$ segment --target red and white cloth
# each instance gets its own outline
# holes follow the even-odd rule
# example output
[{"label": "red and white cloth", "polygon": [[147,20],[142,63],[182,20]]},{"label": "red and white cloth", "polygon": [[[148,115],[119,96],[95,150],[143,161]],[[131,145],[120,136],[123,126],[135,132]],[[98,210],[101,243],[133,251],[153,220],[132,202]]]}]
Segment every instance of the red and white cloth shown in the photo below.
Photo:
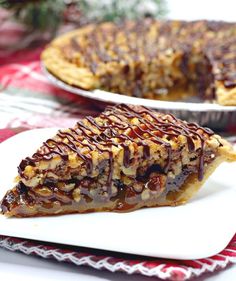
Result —
[{"label": "red and white cloth", "polygon": [[231,264],[236,263],[236,235],[229,244],[223,251],[216,255],[208,258],[195,260],[170,260],[128,255],[121,254],[96,250],[86,249],[82,248],[56,244],[52,244],[9,237],[4,236],[0,236],[0,247],[13,251],[18,251],[28,255],[35,255],[44,258],[58,260],[56,261],[71,263],[77,266],[85,265],[100,270],[107,270],[111,272],[124,272],[128,274],[139,274],[151,277],[157,277],[164,280],[181,281],[188,280],[194,277],[197,277],[207,273],[212,273],[218,270],[222,270]]},{"label": "red and white cloth", "polygon": [[96,114],[101,110],[102,106],[100,103],[71,94],[57,88],[51,85],[42,73],[39,58],[39,51],[35,50],[38,54],[37,59],[33,57],[32,61],[13,63],[2,65],[0,68],[0,128],[19,127],[23,126],[28,128],[45,127],[66,127],[74,124],[78,118],[88,115],[92,115]]}]

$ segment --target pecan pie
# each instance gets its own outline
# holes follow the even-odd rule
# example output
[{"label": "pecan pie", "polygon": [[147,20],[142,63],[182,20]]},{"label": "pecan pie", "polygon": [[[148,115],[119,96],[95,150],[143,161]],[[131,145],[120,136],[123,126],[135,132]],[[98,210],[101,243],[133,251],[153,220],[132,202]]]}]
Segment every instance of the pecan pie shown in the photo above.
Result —
[{"label": "pecan pie", "polygon": [[105,23],[97,25],[90,25],[68,33],[54,40],[45,50],[42,55],[42,59],[46,67],[51,73],[67,83],[81,88],[90,90],[98,88],[122,94],[138,97],[167,100],[183,99],[192,95],[197,95],[205,100],[216,102],[222,105],[236,105],[236,23],[231,23],[211,21],[197,21],[193,22],[177,21],[159,21],[150,19],[135,22],[129,21],[118,24],[110,23]]},{"label": "pecan pie", "polygon": [[45,141],[32,157],[28,157],[21,162],[18,168],[19,173],[16,179],[16,186],[7,192],[1,202],[2,213],[8,216],[24,217],[99,211],[107,211],[128,212],[142,207],[161,206],[174,206],[185,203],[195,193],[214,170],[223,161],[231,161],[236,160],[236,155],[229,143],[214,133],[210,129],[201,127],[194,123],[189,123],[180,120],[171,115],[159,113],[140,106],[117,105],[113,107],[109,107],[96,118],[87,117],[79,121],[74,128],[61,130],[52,138]]}]

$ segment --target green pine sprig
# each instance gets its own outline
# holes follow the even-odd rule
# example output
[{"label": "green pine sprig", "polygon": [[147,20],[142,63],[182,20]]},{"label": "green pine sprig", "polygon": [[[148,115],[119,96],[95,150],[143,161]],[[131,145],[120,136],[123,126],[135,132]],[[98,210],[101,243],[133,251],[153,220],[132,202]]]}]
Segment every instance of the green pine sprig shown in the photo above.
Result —
[{"label": "green pine sprig", "polygon": [[[153,18],[162,17],[166,12],[165,0],[112,0],[108,1],[98,0],[26,0],[0,0],[0,7],[3,7],[13,12],[14,18],[29,27],[29,30],[36,30],[47,31],[55,33],[62,22],[66,21],[70,21],[70,12],[66,13],[65,11],[72,7],[76,12],[76,16],[73,17],[73,23],[77,23],[77,25],[87,22],[116,21],[122,20],[127,18],[130,19],[136,19],[141,17],[150,16],[155,17]],[[147,9],[149,4],[152,8],[153,9]]]}]

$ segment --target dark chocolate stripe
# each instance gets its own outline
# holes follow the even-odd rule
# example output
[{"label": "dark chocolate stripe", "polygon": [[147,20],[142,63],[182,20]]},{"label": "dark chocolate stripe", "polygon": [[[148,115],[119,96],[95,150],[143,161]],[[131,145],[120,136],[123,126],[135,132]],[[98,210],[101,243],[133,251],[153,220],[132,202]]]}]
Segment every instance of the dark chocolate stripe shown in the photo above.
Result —
[{"label": "dark chocolate stripe", "polygon": [[[68,151],[72,151],[78,155],[85,163],[88,175],[92,174],[94,168],[92,159],[89,154],[85,154],[81,151],[81,147],[86,147],[91,151],[95,149],[100,153],[108,153],[109,171],[107,184],[110,185],[113,173],[113,161],[112,146],[122,147],[124,152],[123,159],[123,164],[127,169],[131,163],[131,153],[129,144],[135,141],[138,145],[143,147],[143,160],[150,158],[150,148],[148,144],[148,140],[160,145],[166,149],[167,155],[165,166],[163,169],[166,174],[168,172],[171,162],[173,152],[169,140],[176,138],[180,135],[186,136],[189,152],[195,151],[194,140],[199,139],[201,143],[199,154],[199,161],[198,174],[199,180],[202,180],[204,169],[204,152],[205,138],[214,134],[210,129],[201,127],[194,123],[188,123],[181,121],[170,115],[158,115],[154,112],[144,107],[138,107],[121,104],[114,107],[108,107],[106,111],[100,115],[98,119],[89,116],[82,120],[77,122],[77,127],[66,131],[59,131],[56,138],[47,140],[42,148],[30,158],[24,160],[19,167],[19,171],[23,172],[25,165],[35,165],[35,163],[43,159],[48,160],[52,159],[54,154],[59,155],[64,161],[68,161]],[[139,125],[132,124],[131,121],[136,117]],[[166,140],[162,140],[165,135]],[[119,141],[114,141],[115,137]]]}]

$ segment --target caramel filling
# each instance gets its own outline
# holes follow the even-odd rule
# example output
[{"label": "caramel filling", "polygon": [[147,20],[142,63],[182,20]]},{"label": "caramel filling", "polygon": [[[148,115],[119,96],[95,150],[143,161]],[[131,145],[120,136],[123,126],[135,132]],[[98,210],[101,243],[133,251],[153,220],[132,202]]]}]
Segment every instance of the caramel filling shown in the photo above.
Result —
[{"label": "caramel filling", "polygon": [[[152,165],[146,170],[144,174],[136,176],[136,178],[125,178],[124,181],[118,180],[112,180],[112,185],[106,185],[106,179],[101,174],[96,178],[85,177],[81,180],[75,179],[61,181],[57,182],[55,180],[47,178],[44,182],[44,184],[33,189],[28,187],[21,182],[16,187],[17,197],[15,197],[12,190],[7,194],[2,202],[2,208],[4,213],[10,209],[16,208],[19,202],[24,202],[28,206],[40,205],[42,209],[52,210],[55,203],[60,203],[60,206],[65,207],[76,204],[78,209],[86,210],[84,212],[94,211],[88,207],[94,205],[103,207],[109,202],[114,202],[115,205],[114,210],[119,212],[133,210],[138,203],[145,201],[154,200],[161,196],[166,198],[171,197],[172,201],[178,198],[175,198],[190,175],[197,174],[198,168],[190,165],[185,167],[180,174],[176,175],[174,178],[167,176],[161,168],[157,165]],[[207,162],[213,161],[209,158]]]}]

